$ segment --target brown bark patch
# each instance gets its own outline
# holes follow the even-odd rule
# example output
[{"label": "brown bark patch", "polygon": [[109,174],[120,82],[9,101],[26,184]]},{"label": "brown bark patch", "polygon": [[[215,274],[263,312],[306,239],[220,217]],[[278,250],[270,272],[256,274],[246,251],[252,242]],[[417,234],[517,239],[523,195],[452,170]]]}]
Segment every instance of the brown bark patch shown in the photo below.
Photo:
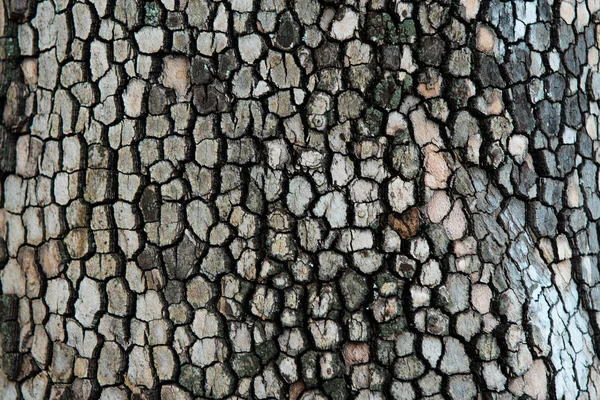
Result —
[{"label": "brown bark patch", "polygon": [[388,224],[404,239],[409,239],[415,236],[418,232],[421,226],[421,220],[419,211],[417,207],[413,207],[401,214],[393,213],[388,216]]}]

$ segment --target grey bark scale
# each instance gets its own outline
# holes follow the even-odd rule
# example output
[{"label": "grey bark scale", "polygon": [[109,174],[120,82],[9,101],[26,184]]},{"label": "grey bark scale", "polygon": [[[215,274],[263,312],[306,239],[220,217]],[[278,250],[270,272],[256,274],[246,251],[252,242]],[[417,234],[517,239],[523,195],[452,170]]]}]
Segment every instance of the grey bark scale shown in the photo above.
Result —
[{"label": "grey bark scale", "polygon": [[600,218],[598,115],[600,95],[600,1],[425,0],[420,2],[283,0],[38,1],[6,0],[0,3],[0,103],[3,112],[0,133],[0,392],[9,398],[322,399],[600,399],[599,327],[600,289],[598,222]]}]

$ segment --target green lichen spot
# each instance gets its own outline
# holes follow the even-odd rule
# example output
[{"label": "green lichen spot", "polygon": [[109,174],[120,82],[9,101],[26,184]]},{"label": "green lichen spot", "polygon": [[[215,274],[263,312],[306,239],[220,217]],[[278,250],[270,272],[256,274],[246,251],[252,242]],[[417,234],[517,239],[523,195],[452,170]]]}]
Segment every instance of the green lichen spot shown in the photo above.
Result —
[{"label": "green lichen spot", "polygon": [[393,336],[403,332],[405,329],[406,325],[404,316],[400,316],[389,322],[383,323],[378,326],[379,335],[384,338],[389,337],[393,337]]},{"label": "green lichen spot", "polygon": [[380,132],[382,124],[383,118],[383,114],[380,110],[370,107],[366,112],[365,120],[366,124],[371,136],[377,136]]},{"label": "green lichen spot", "polygon": [[204,387],[204,376],[203,372],[201,368],[195,367],[189,364],[185,364],[187,365],[182,366],[179,381],[182,386],[197,396],[202,396],[204,393],[203,385]]},{"label": "green lichen spot", "polygon": [[416,29],[415,24],[413,19],[407,19],[397,26],[398,38],[400,43],[414,43],[416,36]]},{"label": "green lichen spot", "polygon": [[232,361],[232,366],[235,372],[239,378],[252,377],[256,375],[260,370],[260,362],[259,358],[255,355],[250,353],[236,354]]},{"label": "green lichen spot", "polygon": [[345,381],[340,378],[325,382],[323,386],[326,392],[331,398],[336,399],[344,399],[348,398],[348,393]]},{"label": "green lichen spot", "polygon": [[402,89],[406,92],[411,92],[413,87],[413,80],[412,76],[407,74],[402,81]]},{"label": "green lichen spot", "polygon": [[160,24],[160,17],[161,11],[160,7],[157,3],[153,2],[149,2],[144,5],[145,13],[145,24],[154,26]]},{"label": "green lichen spot", "polygon": [[236,375],[240,378],[252,377],[256,375],[260,370],[260,362],[259,358],[255,355],[250,353],[244,353],[240,354],[237,354],[233,357],[232,362],[232,366]]},{"label": "green lichen spot", "polygon": [[6,58],[10,60],[19,57],[20,53],[19,47],[18,46],[18,42],[16,38],[7,38],[5,43],[6,47]]},{"label": "green lichen spot", "polygon": [[267,342],[257,345],[256,352],[261,359],[261,363],[265,364],[267,363],[277,355],[278,351],[278,347],[275,343],[271,342]]},{"label": "green lichen spot", "polygon": [[317,353],[314,351],[307,351],[301,358],[301,369],[304,380],[307,385],[318,385]]},{"label": "green lichen spot", "polygon": [[379,13],[373,12],[368,15],[367,20],[367,28],[366,26],[367,37],[371,40],[379,44],[389,43],[390,44],[397,44],[399,38],[395,22],[389,13]]},{"label": "green lichen spot", "polygon": [[374,100],[376,105],[389,111],[397,108],[400,104],[402,97],[402,89],[396,80],[392,77],[388,77],[376,85],[375,91],[375,95]]}]

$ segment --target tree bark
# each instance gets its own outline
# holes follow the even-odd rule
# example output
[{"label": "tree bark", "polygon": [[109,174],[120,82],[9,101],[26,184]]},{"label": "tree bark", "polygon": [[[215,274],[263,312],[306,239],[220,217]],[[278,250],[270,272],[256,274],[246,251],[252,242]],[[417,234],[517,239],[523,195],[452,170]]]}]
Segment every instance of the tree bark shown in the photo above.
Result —
[{"label": "tree bark", "polygon": [[45,1],[0,0],[0,103],[3,109],[0,131],[0,353],[0,392],[9,398],[120,398],[460,399],[600,399],[598,223],[600,217],[598,116],[600,95],[600,0],[552,0],[518,1],[487,0],[361,1],[276,0]]}]

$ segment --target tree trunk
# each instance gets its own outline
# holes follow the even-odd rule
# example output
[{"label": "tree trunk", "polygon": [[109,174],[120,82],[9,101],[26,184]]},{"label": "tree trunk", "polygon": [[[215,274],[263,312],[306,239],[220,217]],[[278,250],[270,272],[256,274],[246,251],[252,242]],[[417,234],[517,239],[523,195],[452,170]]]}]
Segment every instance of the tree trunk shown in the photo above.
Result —
[{"label": "tree trunk", "polygon": [[3,108],[0,130],[0,349],[0,392],[7,398],[190,398],[391,399],[600,399],[599,323],[600,289],[598,222],[600,217],[598,116],[600,95],[600,0],[428,0],[420,1],[346,0],[184,0],[136,1],[0,0],[0,104]]}]

